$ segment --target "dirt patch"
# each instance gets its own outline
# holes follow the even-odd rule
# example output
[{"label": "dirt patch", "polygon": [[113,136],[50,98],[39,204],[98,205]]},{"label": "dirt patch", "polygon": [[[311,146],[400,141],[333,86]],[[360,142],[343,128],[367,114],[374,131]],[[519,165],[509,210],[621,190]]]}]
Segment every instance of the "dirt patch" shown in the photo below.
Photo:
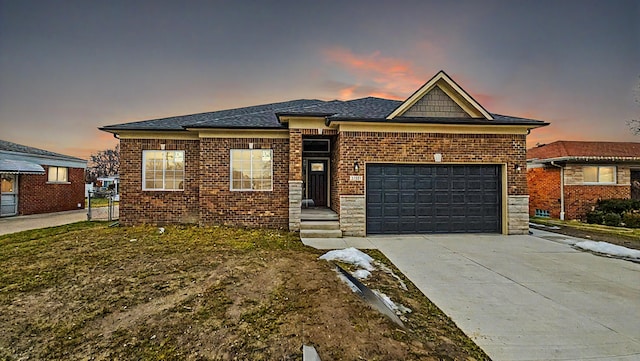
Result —
[{"label": "dirt patch", "polygon": [[167,227],[163,235],[154,227],[109,228],[104,225],[83,223],[44,231],[25,232],[0,238],[0,260],[3,271],[0,275],[0,359],[72,359],[105,360],[117,359],[216,360],[302,360],[302,344],[315,346],[322,360],[480,360],[489,358],[377,251],[367,252],[384,264],[365,282],[369,287],[383,292],[412,311],[402,317],[407,329],[403,330],[371,308],[339,280],[331,264],[317,259],[321,252],[303,246],[294,234],[272,231],[240,230],[227,228]]}]

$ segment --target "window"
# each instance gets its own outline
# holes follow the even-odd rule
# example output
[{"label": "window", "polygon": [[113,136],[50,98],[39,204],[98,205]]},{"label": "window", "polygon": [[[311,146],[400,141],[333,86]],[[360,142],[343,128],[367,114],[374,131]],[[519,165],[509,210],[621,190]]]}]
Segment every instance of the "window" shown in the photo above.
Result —
[{"label": "window", "polygon": [[50,166],[48,169],[48,182],[55,183],[68,182],[68,168],[64,167],[58,167]]},{"label": "window", "polygon": [[583,175],[584,183],[601,183],[616,184],[616,168],[613,166],[584,166],[583,169]]},{"label": "window", "polygon": [[184,151],[145,150],[143,153],[143,190],[163,190],[167,191],[184,190]]},{"label": "window", "polygon": [[271,191],[273,182],[272,179],[272,156],[273,154],[271,149],[233,149],[230,154],[231,156],[231,182],[230,189],[237,191]]}]

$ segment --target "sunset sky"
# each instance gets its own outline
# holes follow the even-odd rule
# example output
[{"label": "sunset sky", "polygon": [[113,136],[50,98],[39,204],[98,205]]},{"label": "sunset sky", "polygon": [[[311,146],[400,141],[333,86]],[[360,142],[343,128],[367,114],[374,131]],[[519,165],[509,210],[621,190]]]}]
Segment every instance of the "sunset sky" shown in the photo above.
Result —
[{"label": "sunset sky", "polygon": [[640,118],[640,9],[640,1],[559,1],[300,1],[116,1],[54,1],[0,0],[0,139],[85,158],[94,152],[115,146],[113,135],[96,130],[99,126],[296,99],[353,99],[370,95],[403,100],[442,68],[490,112],[549,121],[552,126],[532,131],[528,146],[560,140],[640,141],[628,128],[627,120]]}]

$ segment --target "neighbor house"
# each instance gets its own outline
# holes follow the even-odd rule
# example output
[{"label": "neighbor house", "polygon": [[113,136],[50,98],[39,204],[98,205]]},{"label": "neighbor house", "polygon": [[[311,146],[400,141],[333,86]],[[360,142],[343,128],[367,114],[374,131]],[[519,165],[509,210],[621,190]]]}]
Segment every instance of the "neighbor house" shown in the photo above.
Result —
[{"label": "neighbor house", "polygon": [[87,162],[85,160],[7,141],[0,140],[0,171],[1,183],[0,206],[0,216],[24,215],[81,209],[85,207],[84,188],[84,175]]},{"label": "neighbor house", "polygon": [[122,224],[187,222],[191,223],[286,228],[292,231],[300,231],[302,203],[335,211],[342,234],[361,236],[368,234],[401,233],[491,232],[509,234],[528,233],[528,198],[526,176],[526,137],[531,129],[544,126],[545,122],[490,113],[441,70],[404,102],[371,97],[347,101],[299,100],[107,126],[100,128],[120,138],[121,159],[120,176],[120,220]]},{"label": "neighbor house", "polygon": [[552,143],[538,146],[527,151],[527,177],[530,196],[530,207],[529,211],[531,216],[545,216],[563,219],[585,219],[586,213],[591,210],[599,199],[624,198],[640,199],[640,143],[624,142],[557,141]]}]

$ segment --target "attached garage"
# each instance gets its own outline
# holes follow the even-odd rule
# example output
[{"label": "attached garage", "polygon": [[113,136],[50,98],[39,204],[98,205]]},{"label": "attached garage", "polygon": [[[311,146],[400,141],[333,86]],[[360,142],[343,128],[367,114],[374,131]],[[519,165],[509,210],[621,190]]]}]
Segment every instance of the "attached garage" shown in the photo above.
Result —
[{"label": "attached garage", "polygon": [[500,165],[485,165],[381,164],[366,164],[366,225],[368,234],[474,233],[501,233],[502,190]]}]

